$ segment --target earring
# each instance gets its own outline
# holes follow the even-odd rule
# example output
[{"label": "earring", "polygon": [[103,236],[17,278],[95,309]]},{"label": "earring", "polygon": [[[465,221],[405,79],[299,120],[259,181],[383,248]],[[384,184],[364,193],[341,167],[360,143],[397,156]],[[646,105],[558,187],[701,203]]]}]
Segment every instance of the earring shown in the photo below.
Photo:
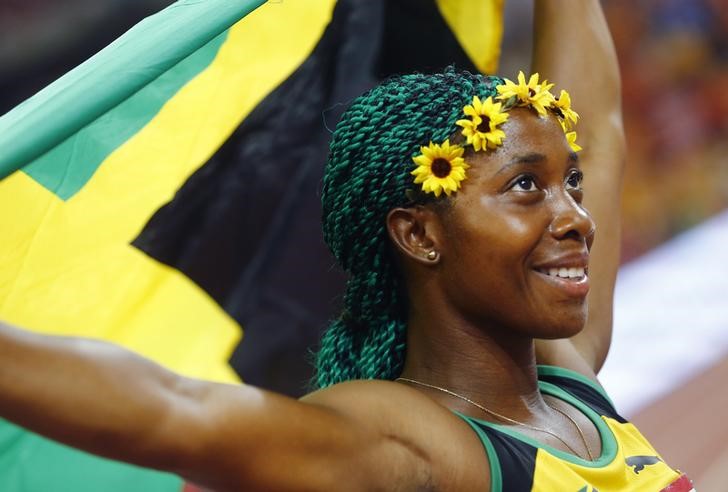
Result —
[{"label": "earring", "polygon": [[427,254],[427,258],[430,260],[436,260],[438,257],[438,253],[434,250],[430,250]]}]

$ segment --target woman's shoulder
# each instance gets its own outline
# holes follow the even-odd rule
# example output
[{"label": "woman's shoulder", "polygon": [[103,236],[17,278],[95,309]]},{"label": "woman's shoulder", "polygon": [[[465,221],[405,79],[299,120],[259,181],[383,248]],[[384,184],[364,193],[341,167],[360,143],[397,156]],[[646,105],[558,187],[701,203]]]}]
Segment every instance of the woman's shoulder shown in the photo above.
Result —
[{"label": "woman's shoulder", "polygon": [[418,405],[421,411],[446,414],[451,413],[448,409],[433,400],[423,393],[409,386],[394,381],[372,379],[368,380],[352,380],[339,383],[310,393],[301,398],[303,402],[338,406],[347,406],[359,404],[366,404],[371,410],[370,405],[381,411],[404,415],[408,412],[402,412],[402,405]]},{"label": "woman's shoulder", "polygon": [[586,404],[601,415],[610,417],[621,422],[625,422],[623,418],[618,415],[616,408],[608,393],[600,383],[595,376],[591,376],[568,368],[558,366],[546,365],[538,365],[538,379],[541,384],[545,383],[549,385],[554,386],[570,394]]},{"label": "woman's shoulder", "polygon": [[449,432],[461,427],[460,420],[452,411],[421,392],[409,386],[388,380],[352,380],[327,387],[309,394],[301,398],[302,402],[324,406],[370,423],[374,426],[388,428],[394,431],[420,427],[425,423],[432,433]]},{"label": "woman's shoulder", "polygon": [[360,424],[399,441],[427,462],[430,471],[429,490],[489,490],[490,476],[487,457],[480,439],[467,423],[450,410],[416,389],[395,382],[382,380],[356,380],[337,384],[304,396],[302,402],[322,406],[345,415]]}]

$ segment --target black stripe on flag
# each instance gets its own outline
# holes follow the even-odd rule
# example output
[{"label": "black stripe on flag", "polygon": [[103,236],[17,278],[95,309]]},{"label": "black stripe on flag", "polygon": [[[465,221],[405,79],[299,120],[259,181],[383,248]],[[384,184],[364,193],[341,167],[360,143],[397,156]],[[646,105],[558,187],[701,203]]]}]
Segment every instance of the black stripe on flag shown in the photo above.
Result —
[{"label": "black stripe on flag", "polygon": [[434,0],[339,0],[330,23],[312,53],[296,71],[261,102],[220,149],[180,189],[173,200],[156,213],[133,244],[156,259],[183,272],[216,300],[244,328],[244,339],[232,356],[231,364],[245,382],[297,396],[303,394],[311,374],[309,355],[327,322],[337,314],[345,278],[323,243],[321,229],[320,185],[332,129],[349,101],[390,74],[417,71],[437,71],[454,62],[457,67],[475,70],[437,9]]}]

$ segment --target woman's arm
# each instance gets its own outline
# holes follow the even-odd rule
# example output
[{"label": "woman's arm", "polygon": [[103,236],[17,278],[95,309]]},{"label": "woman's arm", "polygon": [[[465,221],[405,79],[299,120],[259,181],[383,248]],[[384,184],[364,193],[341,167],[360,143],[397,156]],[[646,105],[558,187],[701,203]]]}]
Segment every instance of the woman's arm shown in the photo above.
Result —
[{"label": "woman's arm", "polygon": [[341,484],[360,485],[361,490],[381,487],[383,480],[417,483],[419,473],[424,475],[425,464],[415,449],[384,429],[358,409],[367,405],[354,397],[345,399],[341,408],[305,403],[248,386],[209,383],[179,376],[152,362],[119,347],[103,342],[67,337],[52,337],[21,331],[0,323],[0,415],[31,430],[72,446],[110,458],[179,474],[189,480],[217,490],[283,490],[309,488],[313,490],[341,490]]},{"label": "woman's arm", "polygon": [[569,341],[537,342],[538,362],[570,367],[583,372],[583,362],[575,359],[574,348],[595,374],[602,366],[607,354],[611,340],[614,285],[619,264],[621,182],[626,154],[622,119],[620,74],[612,39],[598,0],[536,0],[534,18],[534,47],[533,70],[557,84],[555,95],[563,88],[570,93],[574,107],[581,117],[575,129],[578,134],[578,143],[585,149],[579,154],[585,177],[585,204],[598,226],[591,254],[589,273],[591,287],[589,298],[589,316],[585,329]]}]

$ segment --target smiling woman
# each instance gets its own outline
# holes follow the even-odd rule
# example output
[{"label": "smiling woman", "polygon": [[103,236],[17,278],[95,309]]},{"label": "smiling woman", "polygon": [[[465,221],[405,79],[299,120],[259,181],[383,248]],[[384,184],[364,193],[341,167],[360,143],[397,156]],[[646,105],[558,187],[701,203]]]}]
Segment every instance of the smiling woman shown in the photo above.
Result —
[{"label": "smiling woman", "polygon": [[[552,491],[557,490],[663,490],[690,490],[689,480],[663,463],[648,442],[618,414],[596,379],[598,360],[589,360],[571,340],[609,326],[586,326],[589,313],[587,298],[592,283],[598,294],[611,279],[590,276],[590,253],[595,240],[595,222],[584,206],[583,168],[594,167],[594,153],[580,159],[574,126],[580,116],[571,108],[569,94],[562,90],[558,100],[550,91],[551,84],[519,74],[518,82],[450,70],[434,75],[413,74],[393,78],[352,102],[335,131],[323,187],[324,236],[343,268],[350,273],[343,315],[330,326],[318,355],[316,384],[324,389],[304,400],[358,414],[372,405],[369,399],[385,395],[395,406],[377,404],[386,428],[412,447],[415,455],[439,456],[426,467],[433,483],[441,484],[445,476],[463,490]],[[457,461],[464,459],[477,463],[478,445],[463,435],[459,419],[473,428],[490,466],[489,482],[482,467],[459,469]],[[381,382],[339,382],[372,378],[394,380],[417,391],[417,395]],[[654,466],[648,475],[630,467],[640,457]],[[418,409],[418,415],[396,416],[397,405]],[[540,360],[554,365],[537,367],[533,340],[540,340]],[[430,445],[438,441],[447,452],[441,457]],[[340,402],[356,398],[358,410]],[[423,441],[422,428],[438,437]],[[619,144],[609,154],[621,161]],[[458,470],[454,478],[446,470]]]},{"label": "smiling woman", "polygon": [[0,414],[35,431],[92,453],[173,472],[215,490],[332,490],[635,491],[687,492],[692,488],[689,479],[666,464],[638,431],[621,417],[595,378],[608,349],[611,330],[611,307],[618,254],[618,202],[624,153],[617,64],[598,0],[536,0],[535,70],[570,86],[580,113],[571,108],[571,95],[534,75],[513,81],[449,69],[441,73],[394,76],[353,101],[334,132],[323,187],[324,239],[350,277],[344,298],[345,310],[326,332],[316,359],[316,391],[298,401],[253,387],[215,384],[181,377],[112,345],[86,340],[40,336],[0,325]]}]

